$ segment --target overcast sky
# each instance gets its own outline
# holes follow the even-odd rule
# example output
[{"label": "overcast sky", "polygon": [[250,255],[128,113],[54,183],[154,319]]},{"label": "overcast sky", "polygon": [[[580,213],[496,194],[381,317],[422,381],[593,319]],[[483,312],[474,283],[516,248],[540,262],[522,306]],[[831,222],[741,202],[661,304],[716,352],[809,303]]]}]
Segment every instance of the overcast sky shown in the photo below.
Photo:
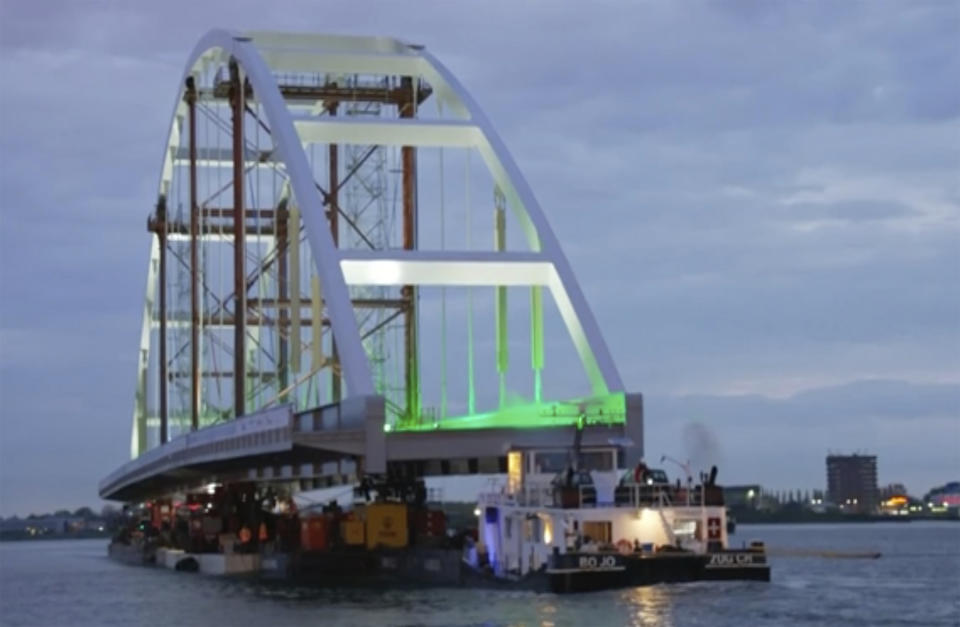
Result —
[{"label": "overcast sky", "polygon": [[483,106],[534,189],[578,276],[628,388],[646,394],[647,457],[701,455],[705,431],[725,482],[760,482],[772,488],[823,488],[827,450],[878,453],[880,483],[902,482],[918,495],[960,473],[960,2],[591,2],[547,3],[185,2],[0,2],[0,25],[0,516],[96,503],[96,482],[127,458],[148,243],[145,220],[154,202],[159,155],[182,67],[196,40],[211,27],[389,35],[424,44],[452,70]]}]

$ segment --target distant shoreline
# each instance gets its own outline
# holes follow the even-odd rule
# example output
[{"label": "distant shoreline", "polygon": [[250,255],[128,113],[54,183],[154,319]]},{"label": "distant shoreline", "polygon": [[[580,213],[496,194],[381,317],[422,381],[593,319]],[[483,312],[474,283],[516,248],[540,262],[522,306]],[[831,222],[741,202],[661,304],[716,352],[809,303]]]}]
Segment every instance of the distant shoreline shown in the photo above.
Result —
[{"label": "distant shoreline", "polygon": [[921,515],[899,516],[845,515],[811,515],[769,514],[747,513],[740,511],[736,511],[732,513],[737,525],[768,524],[805,524],[828,523],[896,523],[900,524],[918,521],[929,521],[960,522],[960,517],[952,516]]},{"label": "distant shoreline", "polygon": [[[753,510],[733,509],[730,514],[738,526],[774,524],[893,523],[903,524],[918,521],[939,521],[960,523],[960,515],[932,515],[886,516],[832,513],[817,514],[812,512],[766,512]],[[51,533],[32,535],[27,532],[0,532],[0,542],[91,539],[109,539],[112,535],[111,531],[84,530],[79,532]],[[452,502],[441,504],[453,526],[458,527],[467,527],[473,522],[475,503]]]},{"label": "distant shoreline", "polygon": [[0,535],[0,542],[40,541],[51,540],[101,539],[108,539],[112,536],[112,532],[108,531],[83,531],[85,532],[61,533],[55,533],[32,535],[26,532],[20,533],[15,533],[7,532]]}]

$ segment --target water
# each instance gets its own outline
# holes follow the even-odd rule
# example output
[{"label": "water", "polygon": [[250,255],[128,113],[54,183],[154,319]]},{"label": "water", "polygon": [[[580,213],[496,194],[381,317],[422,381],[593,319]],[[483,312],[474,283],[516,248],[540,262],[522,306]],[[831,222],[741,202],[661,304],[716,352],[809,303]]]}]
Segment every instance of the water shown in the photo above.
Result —
[{"label": "water", "polygon": [[907,523],[741,526],[732,543],[762,538],[771,548],[807,547],[849,551],[878,550],[884,553],[879,560],[772,557],[772,583],[742,582],[668,585],[567,596],[513,592],[457,590],[387,591],[342,591],[298,589],[122,565],[107,559],[104,540],[14,542],[0,544],[0,625],[45,626],[223,625],[233,627],[267,627],[293,625],[348,625],[385,627],[391,625],[507,625],[511,626],[694,625],[726,626],[765,625],[960,625],[960,523]]}]

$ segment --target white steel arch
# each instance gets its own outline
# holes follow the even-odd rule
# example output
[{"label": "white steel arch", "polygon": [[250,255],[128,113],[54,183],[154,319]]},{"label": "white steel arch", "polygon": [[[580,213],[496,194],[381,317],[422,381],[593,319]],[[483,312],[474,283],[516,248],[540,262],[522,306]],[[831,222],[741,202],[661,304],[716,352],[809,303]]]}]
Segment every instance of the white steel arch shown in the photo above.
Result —
[{"label": "white steel arch", "polygon": [[[351,396],[375,395],[370,367],[361,341],[347,285],[543,285],[549,288],[586,371],[594,395],[623,391],[623,384],[585,298],[537,200],[489,120],[456,78],[426,50],[394,39],[275,33],[240,33],[214,29],[202,37],[190,55],[180,83],[162,163],[158,193],[165,196],[171,184],[185,111],[182,91],[185,79],[233,58],[248,79],[270,125],[273,142],[289,178],[324,291],[324,299],[339,352],[341,370]],[[477,149],[523,228],[531,253],[475,253],[403,251],[339,251],[334,243],[303,147],[305,142],[334,142],[406,146],[447,146]],[[382,120],[368,122],[339,118],[319,118],[291,113],[273,75],[282,72],[360,73],[421,77],[429,83],[434,95],[457,120]],[[133,456],[144,450],[146,422],[146,372],[150,338],[150,314],[154,296],[158,248],[155,236],[151,248],[132,441]]]}]

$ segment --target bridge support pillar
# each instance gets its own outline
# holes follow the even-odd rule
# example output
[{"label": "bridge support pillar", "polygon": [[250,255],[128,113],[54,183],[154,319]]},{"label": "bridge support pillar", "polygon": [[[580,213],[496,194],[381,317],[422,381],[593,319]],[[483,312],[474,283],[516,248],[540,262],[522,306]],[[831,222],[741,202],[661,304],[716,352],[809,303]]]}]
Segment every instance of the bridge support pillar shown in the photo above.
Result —
[{"label": "bridge support pillar", "polygon": [[166,318],[167,314],[166,299],[166,275],[167,229],[166,198],[161,195],[156,208],[157,220],[159,224],[158,238],[159,242],[158,298],[159,316],[158,346],[159,402],[160,424],[159,440],[162,445],[167,442],[168,433],[167,383],[168,379],[166,351]]},{"label": "bridge support pillar", "polygon": [[641,393],[625,393],[626,421],[624,428],[624,435],[633,441],[633,447],[624,449],[625,456],[623,463],[626,468],[634,468],[644,455],[644,420],[643,397]]},{"label": "bridge support pillar", "polygon": [[188,108],[189,140],[190,220],[190,287],[191,323],[191,430],[198,430],[199,424],[200,379],[199,354],[199,325],[200,321],[198,288],[199,284],[198,238],[199,232],[199,207],[197,197],[197,158],[196,105],[197,95],[194,78],[191,76],[186,79],[186,91],[185,98]]},{"label": "bridge support pillar", "polygon": [[[404,327],[405,375],[407,420],[414,424],[419,422],[421,415],[419,362],[418,357],[417,320],[416,312],[417,288],[411,284],[402,287],[402,298],[404,302]],[[402,146],[401,151],[402,170],[403,224],[403,249],[412,250],[417,247],[417,191],[416,148],[411,146]],[[407,99],[399,108],[399,118],[415,118],[417,98],[413,77],[402,77],[401,87]]]},{"label": "bridge support pillar", "polygon": [[375,397],[367,399],[366,415],[364,427],[365,431],[365,454],[363,462],[365,472],[370,473],[382,474],[386,472],[386,460],[387,456],[386,445],[386,434],[384,430],[385,418],[385,406],[383,397]]},{"label": "bridge support pillar", "polygon": [[245,380],[246,376],[245,359],[246,280],[245,269],[244,159],[244,133],[245,103],[244,82],[241,76],[239,66],[235,60],[230,61],[230,99],[232,110],[232,127],[234,222],[234,352],[234,370],[233,374],[235,417],[239,417],[245,414]]},{"label": "bridge support pillar", "polygon": [[[290,377],[289,350],[292,334],[289,324],[291,308],[289,300],[290,289],[288,271],[288,223],[287,200],[283,198],[278,205],[275,217],[278,277],[277,287],[279,300],[282,304],[278,309],[278,316],[280,324],[278,347],[277,374],[281,393],[278,399],[280,403],[286,403],[288,399],[287,388]],[[300,313],[298,309],[293,310],[295,317],[299,318]],[[294,237],[299,238],[298,232],[294,232]]]},{"label": "bridge support pillar", "polygon": [[[507,322],[508,318],[507,287],[500,285],[495,288],[495,331],[496,357],[499,386],[499,408],[503,409],[507,403],[507,373],[509,365],[509,357],[508,346],[509,342]],[[494,250],[503,253],[506,249],[506,228],[505,197],[498,186],[494,195],[495,204],[494,215]]]},{"label": "bridge support pillar", "polygon": [[386,472],[387,449],[386,436],[384,429],[386,413],[385,397],[378,395],[355,397],[348,396],[339,403],[340,428],[352,430],[362,429],[363,433],[362,456],[362,468],[358,470],[358,475],[367,474],[381,474]]},{"label": "bridge support pillar", "polygon": [[[339,246],[339,220],[339,165],[338,161],[339,151],[337,144],[331,143],[328,148],[329,174],[329,194],[328,217],[334,246]],[[331,332],[331,358],[333,365],[331,369],[331,402],[340,402],[342,395],[342,385],[339,370],[338,354],[336,338]],[[330,116],[336,116],[339,103],[334,99],[327,107]],[[332,87],[336,88],[336,83],[333,83]]]}]

